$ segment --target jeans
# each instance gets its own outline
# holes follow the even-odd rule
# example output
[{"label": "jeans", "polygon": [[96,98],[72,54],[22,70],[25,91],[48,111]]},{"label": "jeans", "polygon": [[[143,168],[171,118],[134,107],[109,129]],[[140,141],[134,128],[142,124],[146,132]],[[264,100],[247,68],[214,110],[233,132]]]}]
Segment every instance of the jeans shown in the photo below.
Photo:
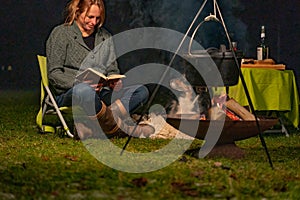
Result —
[{"label": "jeans", "polygon": [[149,95],[149,91],[145,86],[139,85],[132,86],[126,87],[121,90],[117,92],[104,88],[100,92],[96,92],[89,84],[84,83],[80,83],[75,85],[70,89],[64,93],[56,97],[56,100],[59,107],[64,106],[81,106],[88,116],[93,116],[98,113],[102,108],[102,101],[108,106],[119,98],[122,103],[128,112],[131,113],[140,106],[147,102]]}]

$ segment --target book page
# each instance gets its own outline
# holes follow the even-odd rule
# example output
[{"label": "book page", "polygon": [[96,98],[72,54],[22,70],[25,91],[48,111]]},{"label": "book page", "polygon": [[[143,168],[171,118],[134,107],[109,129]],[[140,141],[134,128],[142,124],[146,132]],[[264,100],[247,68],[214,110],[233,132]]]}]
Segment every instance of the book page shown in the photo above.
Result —
[{"label": "book page", "polygon": [[94,82],[94,83],[96,82],[100,82],[100,80],[105,81],[107,80],[107,77],[103,74],[102,73],[95,70],[91,68],[89,68],[80,73],[76,76],[76,79],[80,81],[89,81],[87,80]]},{"label": "book page", "polygon": [[102,73],[94,69],[90,68],[88,68],[83,71],[76,76],[77,80],[81,81],[85,81],[89,80],[93,82],[104,82],[108,80],[119,79],[127,77],[125,75],[117,74],[112,74],[107,77]]},{"label": "book page", "polygon": [[107,80],[118,79],[125,78],[126,76],[125,75],[117,74],[112,74],[108,76],[107,79]]}]

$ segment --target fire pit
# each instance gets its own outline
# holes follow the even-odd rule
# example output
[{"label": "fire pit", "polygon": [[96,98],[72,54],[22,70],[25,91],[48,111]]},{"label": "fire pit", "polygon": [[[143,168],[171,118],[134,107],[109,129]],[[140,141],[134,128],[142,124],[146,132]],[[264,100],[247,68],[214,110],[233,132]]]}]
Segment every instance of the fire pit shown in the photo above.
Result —
[{"label": "fire pit", "polygon": [[[257,136],[259,133],[256,123],[256,121],[241,121],[225,120],[223,129],[217,142],[215,146],[212,150],[208,155],[213,157],[216,156],[222,156],[232,158],[240,158],[244,156],[244,151],[235,145],[235,141],[243,140],[252,137]],[[190,127],[195,127],[195,123],[198,123],[198,128],[197,133],[194,137],[198,139],[204,140],[208,130],[209,126],[222,126],[223,122],[216,120],[199,120],[190,118],[186,116],[182,119],[180,115],[173,115],[167,117],[167,122],[175,128],[186,134],[191,136],[189,133],[195,132],[195,130],[190,130]],[[260,127],[262,132],[267,130],[273,126],[278,123],[278,119],[272,118],[268,118],[260,117],[259,120]],[[179,127],[181,123],[185,123],[184,127]],[[188,125],[191,124],[191,126]]]},{"label": "fire pit", "polygon": [[[175,107],[178,108],[168,113],[167,118],[167,122],[175,128],[188,135],[199,139],[204,140],[209,129],[209,134],[214,134],[211,130],[215,131],[215,135],[211,136],[215,138],[218,137],[216,144],[208,156],[223,156],[233,158],[240,158],[244,156],[243,150],[236,146],[235,141],[247,139],[259,135],[259,131],[256,120],[254,115],[245,108],[240,105],[233,99],[229,98],[227,94],[216,96],[214,96],[212,100],[208,94],[208,90],[196,90],[197,96],[187,95],[178,98],[178,102]],[[171,88],[186,94],[192,93],[193,88],[189,85],[186,85],[180,78],[172,80],[170,84]],[[257,118],[261,132],[266,131],[277,123],[279,119],[263,117],[262,116]],[[199,106],[199,110],[193,110],[195,109],[197,102]]]}]

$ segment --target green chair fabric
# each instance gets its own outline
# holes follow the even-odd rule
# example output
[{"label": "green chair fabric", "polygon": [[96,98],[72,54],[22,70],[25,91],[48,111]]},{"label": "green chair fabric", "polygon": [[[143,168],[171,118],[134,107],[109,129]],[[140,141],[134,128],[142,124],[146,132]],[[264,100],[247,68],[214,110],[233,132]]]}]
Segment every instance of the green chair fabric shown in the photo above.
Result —
[{"label": "green chair fabric", "polygon": [[54,97],[49,87],[49,83],[47,73],[47,60],[45,56],[37,55],[41,75],[41,79],[40,94],[41,94],[40,99],[40,108],[36,117],[36,123],[40,131],[44,133],[52,133],[56,132],[56,128],[50,125],[47,125],[43,123],[44,117],[48,114],[57,115],[63,127],[64,132],[70,137],[73,138],[74,136],[69,129],[69,128],[63,116],[63,113],[67,113],[70,114],[72,109],[68,107],[58,107]]}]

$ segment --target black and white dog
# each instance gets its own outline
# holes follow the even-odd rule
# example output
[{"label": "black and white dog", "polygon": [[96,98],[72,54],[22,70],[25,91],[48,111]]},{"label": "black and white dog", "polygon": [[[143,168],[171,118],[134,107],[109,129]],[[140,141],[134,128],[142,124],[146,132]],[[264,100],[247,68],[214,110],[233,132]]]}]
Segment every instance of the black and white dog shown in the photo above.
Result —
[{"label": "black and white dog", "polygon": [[169,106],[169,115],[182,114],[198,114],[207,116],[209,108],[211,107],[211,102],[209,94],[207,87],[198,87],[195,89],[192,87],[185,77],[185,74],[181,77],[170,80],[170,86],[174,91],[176,97],[177,98],[172,100]]}]

